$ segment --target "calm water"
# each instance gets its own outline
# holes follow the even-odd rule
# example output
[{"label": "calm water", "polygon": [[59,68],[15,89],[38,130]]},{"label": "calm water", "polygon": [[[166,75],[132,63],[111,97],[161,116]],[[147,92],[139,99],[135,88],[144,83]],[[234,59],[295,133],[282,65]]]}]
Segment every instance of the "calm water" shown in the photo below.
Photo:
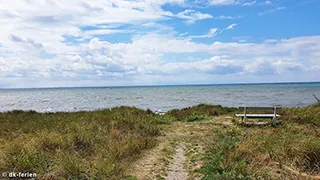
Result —
[{"label": "calm water", "polygon": [[320,83],[300,83],[292,84],[260,84],[238,85],[213,85],[191,86],[173,86],[151,87],[125,87],[109,88],[105,87],[97,88],[59,88],[37,89],[0,89],[0,111],[7,111],[16,109],[27,110],[35,110],[40,112],[55,111],[69,111],[92,110],[100,109],[123,105],[130,106],[135,106],[142,109],[161,110],[166,111],[170,109],[187,107],[201,103],[218,104],[231,107],[244,106],[266,106],[279,105],[288,107],[301,106],[305,106],[317,102],[311,94],[314,94],[320,97]]}]

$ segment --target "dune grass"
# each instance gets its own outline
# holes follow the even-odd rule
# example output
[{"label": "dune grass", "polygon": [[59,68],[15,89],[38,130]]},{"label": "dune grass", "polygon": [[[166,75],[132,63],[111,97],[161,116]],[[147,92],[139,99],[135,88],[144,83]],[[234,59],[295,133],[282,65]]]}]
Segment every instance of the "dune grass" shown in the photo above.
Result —
[{"label": "dune grass", "polygon": [[[218,133],[218,137],[213,134],[212,139],[207,142],[208,153],[205,154],[204,159],[205,163],[203,167],[198,170],[204,174],[204,179],[309,179],[313,176],[320,174],[320,130],[318,126],[320,121],[319,110],[319,105],[311,105],[311,106],[300,108],[285,108],[282,112],[282,119],[283,125],[275,127],[269,126],[260,127],[237,125],[233,125],[225,129],[222,128]],[[305,176],[299,175],[299,173],[304,173]]]},{"label": "dune grass", "polygon": [[290,122],[298,124],[308,124],[320,127],[320,104],[319,103],[305,107],[295,108],[289,108],[285,109],[283,119],[286,122]]},{"label": "dune grass", "polygon": [[57,179],[117,179],[121,178],[123,170],[140,152],[143,149],[151,147],[155,144],[154,137],[160,134],[160,130],[157,125],[159,120],[157,116],[149,112],[130,107],[120,107],[116,108],[92,112],[54,113],[37,113],[33,111],[26,112],[20,111],[13,111],[0,114],[0,171],[5,172],[35,172],[41,177],[48,177],[53,176]]},{"label": "dune grass", "polygon": [[155,137],[160,134],[160,125],[170,124],[174,121],[181,120],[189,122],[202,120],[211,118],[212,115],[218,115],[227,113],[231,110],[220,106],[206,105],[202,104],[194,107],[177,110],[172,111],[163,116],[157,115],[149,110],[144,111],[133,107],[120,107],[90,112],[76,112],[38,113],[34,111],[24,111],[16,110],[8,112],[0,113],[0,171],[5,172],[36,172],[40,178],[56,177],[54,179],[117,179],[122,178],[124,170],[131,162],[137,158],[141,150],[155,146]]},{"label": "dune grass", "polygon": [[199,104],[199,105],[191,107],[189,107],[181,109],[173,109],[166,114],[174,118],[179,121],[187,120],[189,118],[193,116],[205,116],[209,117],[216,116],[224,115],[233,113],[237,111],[237,108],[234,108],[224,107],[220,105],[213,105],[203,104]]},{"label": "dune grass", "polygon": [[[53,176],[57,179],[119,179],[124,178],[123,173],[130,163],[137,159],[142,150],[156,145],[156,137],[161,134],[161,128],[176,121],[182,121],[186,123],[210,119],[216,116],[233,115],[239,111],[235,108],[229,108],[216,105],[208,105],[202,104],[189,108],[171,110],[163,116],[157,115],[149,110],[143,110],[132,107],[120,107],[90,112],[48,113],[38,113],[34,111],[15,111],[0,113],[0,172],[36,172],[40,178]],[[262,127],[254,127],[238,125],[233,125],[219,130],[212,133],[212,138],[206,143],[208,151],[204,154],[203,165],[198,171],[202,173],[205,179],[288,179],[298,177],[294,173],[285,171],[282,166],[287,166],[298,171],[312,175],[320,173],[320,132],[319,128],[320,122],[319,116],[320,108],[318,104],[301,108],[284,108],[281,112],[283,125],[275,127],[268,126]]]}]

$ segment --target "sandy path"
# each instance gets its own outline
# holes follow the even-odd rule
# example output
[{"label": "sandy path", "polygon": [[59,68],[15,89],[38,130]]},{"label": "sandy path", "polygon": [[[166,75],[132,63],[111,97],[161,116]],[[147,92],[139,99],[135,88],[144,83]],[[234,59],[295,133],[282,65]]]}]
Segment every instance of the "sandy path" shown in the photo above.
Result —
[{"label": "sandy path", "polygon": [[[199,154],[204,153],[203,145],[214,132],[214,129],[220,126],[221,128],[221,124],[217,124],[217,119],[211,120],[188,123],[186,122],[175,122],[165,127],[163,132],[165,135],[158,137],[158,145],[151,149],[145,150],[142,154],[141,158],[134,162],[130,168],[129,166],[126,174],[135,177],[139,180],[152,180],[156,179],[163,180],[165,179],[170,180],[188,180],[201,179],[201,174],[195,172],[194,170],[200,168],[203,163]],[[229,123],[223,125],[229,126]]]},{"label": "sandy path", "polygon": [[141,154],[143,154],[143,155],[140,159],[135,162],[128,170],[126,173],[135,176],[139,180],[151,180],[155,179],[166,170],[162,169],[165,167],[165,162],[162,161],[161,158],[166,155],[163,149],[168,146],[168,142],[165,137],[160,137],[158,141],[160,142],[155,148],[147,150]]},{"label": "sandy path", "polygon": [[182,145],[180,144],[176,147],[176,151],[172,162],[169,166],[168,171],[168,175],[166,179],[169,180],[186,180],[188,176],[188,173],[184,166],[184,164],[186,161],[185,151],[184,148],[186,148]]},{"label": "sandy path", "polygon": [[[233,118],[228,116],[222,116],[220,117],[216,117],[212,120],[208,120],[195,122],[174,122],[169,125],[163,126],[163,133],[164,135],[157,138],[159,144],[151,149],[148,149],[141,153],[141,157],[128,168],[126,175],[131,175],[131,179],[146,180],[198,180],[203,178],[203,174],[199,173],[199,171],[195,171],[202,167],[203,163],[203,155],[207,152],[208,148],[212,149],[212,147],[208,147],[207,143],[210,142],[210,144],[218,140],[217,130],[223,128],[227,128],[233,124]],[[267,124],[264,122],[246,122],[246,126],[263,126]]]}]

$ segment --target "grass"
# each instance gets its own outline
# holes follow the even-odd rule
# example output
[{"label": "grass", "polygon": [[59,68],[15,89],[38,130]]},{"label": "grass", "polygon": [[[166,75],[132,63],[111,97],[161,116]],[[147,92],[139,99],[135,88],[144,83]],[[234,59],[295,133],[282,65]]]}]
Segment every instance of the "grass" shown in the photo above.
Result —
[{"label": "grass", "polygon": [[285,109],[283,116],[283,121],[288,122],[290,122],[300,124],[304,124],[308,125],[308,124],[320,127],[320,104],[318,103],[316,104],[305,107],[295,108],[289,108]]},{"label": "grass", "polygon": [[[8,112],[0,113],[0,171],[5,172],[16,171],[37,173],[39,177],[47,178],[54,177],[57,179],[116,179],[123,178],[123,174],[127,166],[138,157],[139,153],[144,149],[155,146],[155,137],[160,135],[160,125],[167,125],[179,119],[169,113],[163,116],[157,115],[149,110],[144,111],[133,107],[118,107],[116,108],[108,109],[91,112],[39,113],[32,111],[26,111],[16,110]],[[202,108],[190,108],[193,110],[191,114],[199,114],[188,117],[184,117],[186,121],[195,121],[209,118],[201,114],[204,109],[209,110],[212,106],[201,105]],[[219,106],[218,110],[224,109]],[[178,112],[184,110],[174,110]]]},{"label": "grass", "polygon": [[237,144],[237,149],[229,155],[229,160],[230,162],[235,159],[240,159],[249,162],[250,166],[248,169],[251,174],[258,174],[262,176],[265,171],[269,169],[273,173],[267,173],[272,177],[263,177],[266,178],[281,176],[280,177],[288,176],[282,171],[271,168],[274,163],[279,163],[290,167],[300,172],[306,172],[310,174],[320,172],[320,159],[319,155],[320,145],[320,141],[316,131],[302,125],[286,124],[279,128],[273,128],[269,127],[252,129],[248,128],[242,128],[246,134]]},{"label": "grass", "polygon": [[[282,117],[283,125],[276,127],[267,126],[261,127],[256,127],[232,125],[226,129],[219,129],[218,136],[212,135],[211,139],[206,143],[208,150],[204,157],[205,164],[198,170],[205,175],[203,179],[310,179],[311,175],[320,175],[320,130],[318,126],[320,121],[319,110],[319,105],[311,105],[311,106],[300,108],[285,108],[282,113]],[[298,174],[303,173],[307,174],[305,177]]]},{"label": "grass", "polygon": [[155,137],[159,135],[160,131],[158,124],[165,121],[159,121],[159,116],[155,115],[150,112],[131,107],[119,107],[115,108],[92,112],[56,113],[37,113],[33,111],[13,111],[0,114],[0,171],[5,172],[12,171],[31,172],[35,172],[41,177],[48,177],[53,176],[59,179],[117,179],[121,178],[123,172],[126,167],[143,149],[152,147],[155,143]]},{"label": "grass", "polygon": [[[90,112],[48,113],[38,113],[34,111],[21,111],[17,110],[8,112],[0,113],[0,172],[35,172],[42,178],[54,177],[58,179],[137,179],[133,176],[124,176],[125,169],[138,158],[141,151],[156,145],[156,137],[161,134],[161,127],[177,122],[182,123],[189,123],[191,129],[196,127],[191,126],[193,122],[211,119],[216,116],[221,116],[220,120],[237,112],[237,108],[228,108],[217,105],[207,105],[202,104],[189,108],[171,110],[163,116],[157,115],[149,110],[143,110],[132,107],[120,107]],[[320,170],[320,118],[320,108],[319,104],[298,108],[284,108],[281,112],[283,125],[276,127],[267,126],[257,127],[232,125],[227,128],[220,128],[211,133],[206,133],[204,140],[207,152],[202,154],[204,165],[197,171],[203,174],[203,179],[291,179],[300,176],[286,170],[282,167],[289,167],[299,172],[303,172],[310,175],[319,174]],[[191,133],[185,138],[200,137],[202,132],[197,134]],[[207,125],[216,126],[212,122]]]},{"label": "grass", "polygon": [[216,143],[212,143],[208,142],[208,153],[204,153],[204,159],[205,163],[198,171],[204,175],[203,180],[219,179],[250,179],[251,177],[247,170],[248,162],[244,159],[236,160],[232,163],[229,162],[228,159],[231,153],[233,153],[236,149],[236,144],[240,138],[242,133],[240,129],[236,126],[230,126],[227,130],[221,129],[217,132],[218,136],[214,138]]},{"label": "grass", "polygon": [[201,115],[191,115],[183,119],[183,121],[188,122],[193,122],[197,121],[208,120],[212,118],[211,116]]},{"label": "grass", "polygon": [[174,118],[179,121],[182,121],[187,119],[191,117],[198,116],[217,116],[229,114],[233,113],[237,111],[237,108],[233,108],[223,107],[220,105],[215,105],[199,104],[199,105],[191,107],[180,109],[173,109],[166,114]]}]

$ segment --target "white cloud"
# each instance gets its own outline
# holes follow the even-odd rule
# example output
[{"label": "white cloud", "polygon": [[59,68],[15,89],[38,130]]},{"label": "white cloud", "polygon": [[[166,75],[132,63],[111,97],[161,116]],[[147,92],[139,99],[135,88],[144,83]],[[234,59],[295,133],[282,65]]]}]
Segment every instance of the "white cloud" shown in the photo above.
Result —
[{"label": "white cloud", "polygon": [[279,41],[275,39],[268,39],[263,42],[265,43],[267,44],[268,43],[277,43]]},{"label": "white cloud", "polygon": [[94,29],[96,30],[92,30],[82,31],[81,35],[79,35],[80,37],[85,38],[90,38],[94,36],[95,35],[103,35],[110,34],[125,33],[130,32],[126,30],[112,29]]},{"label": "white cloud", "polygon": [[320,71],[320,65],[316,65],[314,66],[313,66],[310,68],[314,71]]},{"label": "white cloud", "polygon": [[257,3],[255,2],[257,1],[253,1],[251,2],[247,2],[242,4],[242,6],[251,6]]},{"label": "white cloud", "polygon": [[228,6],[232,5],[243,6],[251,6],[256,4],[261,5],[266,4],[264,5],[268,5],[272,4],[271,1],[268,0],[264,2],[259,2],[258,4],[256,0],[250,0],[252,1],[248,0],[209,0],[209,5],[218,6]]},{"label": "white cloud", "polygon": [[238,25],[234,23],[230,25],[225,29],[227,30],[234,29],[235,25],[236,26]]},{"label": "white cloud", "polygon": [[267,11],[261,12],[258,13],[259,16],[271,13],[285,9],[285,7],[276,7],[278,8],[271,9]]},{"label": "white cloud", "polygon": [[[148,34],[141,36],[137,36],[133,38],[131,43],[112,43],[95,38],[88,43],[84,43],[79,46],[73,55],[61,55],[45,60],[37,58],[33,56],[21,56],[20,58],[10,57],[0,57],[0,75],[4,81],[9,79],[18,78],[24,79],[24,81],[31,81],[35,79],[52,81],[63,80],[81,81],[86,79],[100,83],[100,80],[107,79],[112,79],[123,82],[129,82],[132,80],[144,79],[147,75],[150,78],[169,76],[176,74],[184,74],[192,79],[195,74],[210,74],[210,76],[235,74],[236,76],[245,74],[257,76],[264,75],[280,74],[284,75],[289,72],[318,74],[320,58],[318,53],[320,49],[320,36],[291,38],[289,41],[285,40],[267,40],[263,43],[225,43],[217,42],[208,45],[200,43],[195,43],[187,39],[175,38],[170,35]],[[169,53],[174,53],[179,58],[179,54],[190,53],[204,53],[211,54],[211,58],[186,61],[183,59],[177,59],[177,62],[170,62],[163,56]]]},{"label": "white cloud", "polygon": [[244,17],[240,16],[229,16],[219,15],[221,16],[217,16],[213,17],[214,19],[221,20],[230,20],[241,19]]},{"label": "white cloud", "polygon": [[236,5],[241,3],[237,0],[211,0],[210,3],[212,5],[216,5],[220,6],[227,5]]},{"label": "white cloud", "polygon": [[159,74],[172,75],[191,74],[195,73],[214,74],[236,74],[241,72],[242,68],[239,64],[234,61],[229,59],[225,59],[225,57],[221,56],[212,56],[211,58],[193,62],[172,62],[164,64],[160,66],[156,66],[152,65],[143,66],[141,71],[144,72],[148,71],[155,72]]},{"label": "white cloud", "polygon": [[[96,35],[118,33],[122,33],[123,31],[115,28],[122,24],[139,24],[144,22],[148,22],[160,20],[175,16],[169,11],[162,10],[161,6],[168,3],[175,4],[184,4],[185,0],[173,0],[129,1],[122,0],[114,1],[104,1],[100,0],[96,1],[72,0],[68,1],[57,0],[45,1],[28,1],[13,0],[1,2],[0,9],[0,41],[3,47],[9,49],[14,53],[26,52],[26,41],[30,40],[38,44],[42,44],[46,52],[56,54],[71,54],[75,52],[75,48],[70,46],[64,42],[67,36],[76,37],[76,39],[83,40]],[[24,43],[12,41],[12,36],[19,37],[25,41]],[[96,27],[88,31],[81,28],[83,27]],[[29,41],[29,45],[33,43]]]},{"label": "white cloud", "polygon": [[256,4],[256,1],[254,0],[255,1],[250,0],[252,1],[246,0],[209,0],[209,5],[218,6],[228,6],[233,5],[246,6],[250,6]]},{"label": "white cloud", "polygon": [[218,29],[216,28],[211,28],[208,32],[207,34],[195,36],[190,36],[188,37],[192,39],[199,38],[210,38],[214,37],[217,33]]},{"label": "white cloud", "polygon": [[264,4],[269,5],[273,4],[272,3],[272,2],[268,0],[264,2]]},{"label": "white cloud", "polygon": [[186,32],[181,34],[178,36],[182,37],[188,34],[188,32]]},{"label": "white cloud", "polygon": [[[280,74],[284,78],[288,72],[310,72],[308,77],[300,76],[309,80],[319,78],[320,54],[320,37],[316,36],[291,38],[287,40],[280,39],[266,40],[261,43],[250,43],[250,39],[246,38],[242,43],[232,42],[215,42],[211,44],[197,43],[191,40],[197,38],[211,38],[225,30],[235,29],[236,24],[232,24],[219,32],[218,28],[213,28],[203,35],[187,37],[188,32],[180,34],[176,32],[171,28],[158,22],[170,18],[180,18],[190,22],[211,18],[218,19],[237,19],[237,16],[220,16],[216,17],[193,10],[186,10],[177,14],[162,9],[162,5],[169,3],[181,5],[187,2],[183,0],[174,0],[126,1],[122,0],[114,1],[105,1],[101,0],[93,1],[76,0],[64,1],[60,0],[42,1],[26,1],[13,0],[1,2],[0,9],[0,86],[12,87],[16,86],[25,87],[36,86],[111,85],[132,85],[129,83],[146,84],[155,82],[164,83],[210,82],[213,77],[241,78],[237,75],[258,76],[263,73]],[[123,43],[104,40],[95,37],[99,35],[125,33],[133,33],[136,29],[129,30],[121,29],[122,25],[137,26],[141,24],[145,29],[158,29],[151,33],[149,32],[138,33]],[[242,4],[237,1],[220,0],[211,5]],[[184,75],[178,75],[179,71]]]},{"label": "white cloud", "polygon": [[223,28],[220,32],[220,34],[224,32],[225,30],[229,30],[234,29],[235,25],[236,26],[238,25],[234,23],[230,25],[224,29]]},{"label": "white cloud", "polygon": [[213,18],[213,16],[209,14],[205,14],[194,10],[188,9],[184,11],[177,14],[176,17],[183,19],[184,19],[188,20],[185,22],[190,23],[194,23],[196,21],[200,20],[209,19]]}]

